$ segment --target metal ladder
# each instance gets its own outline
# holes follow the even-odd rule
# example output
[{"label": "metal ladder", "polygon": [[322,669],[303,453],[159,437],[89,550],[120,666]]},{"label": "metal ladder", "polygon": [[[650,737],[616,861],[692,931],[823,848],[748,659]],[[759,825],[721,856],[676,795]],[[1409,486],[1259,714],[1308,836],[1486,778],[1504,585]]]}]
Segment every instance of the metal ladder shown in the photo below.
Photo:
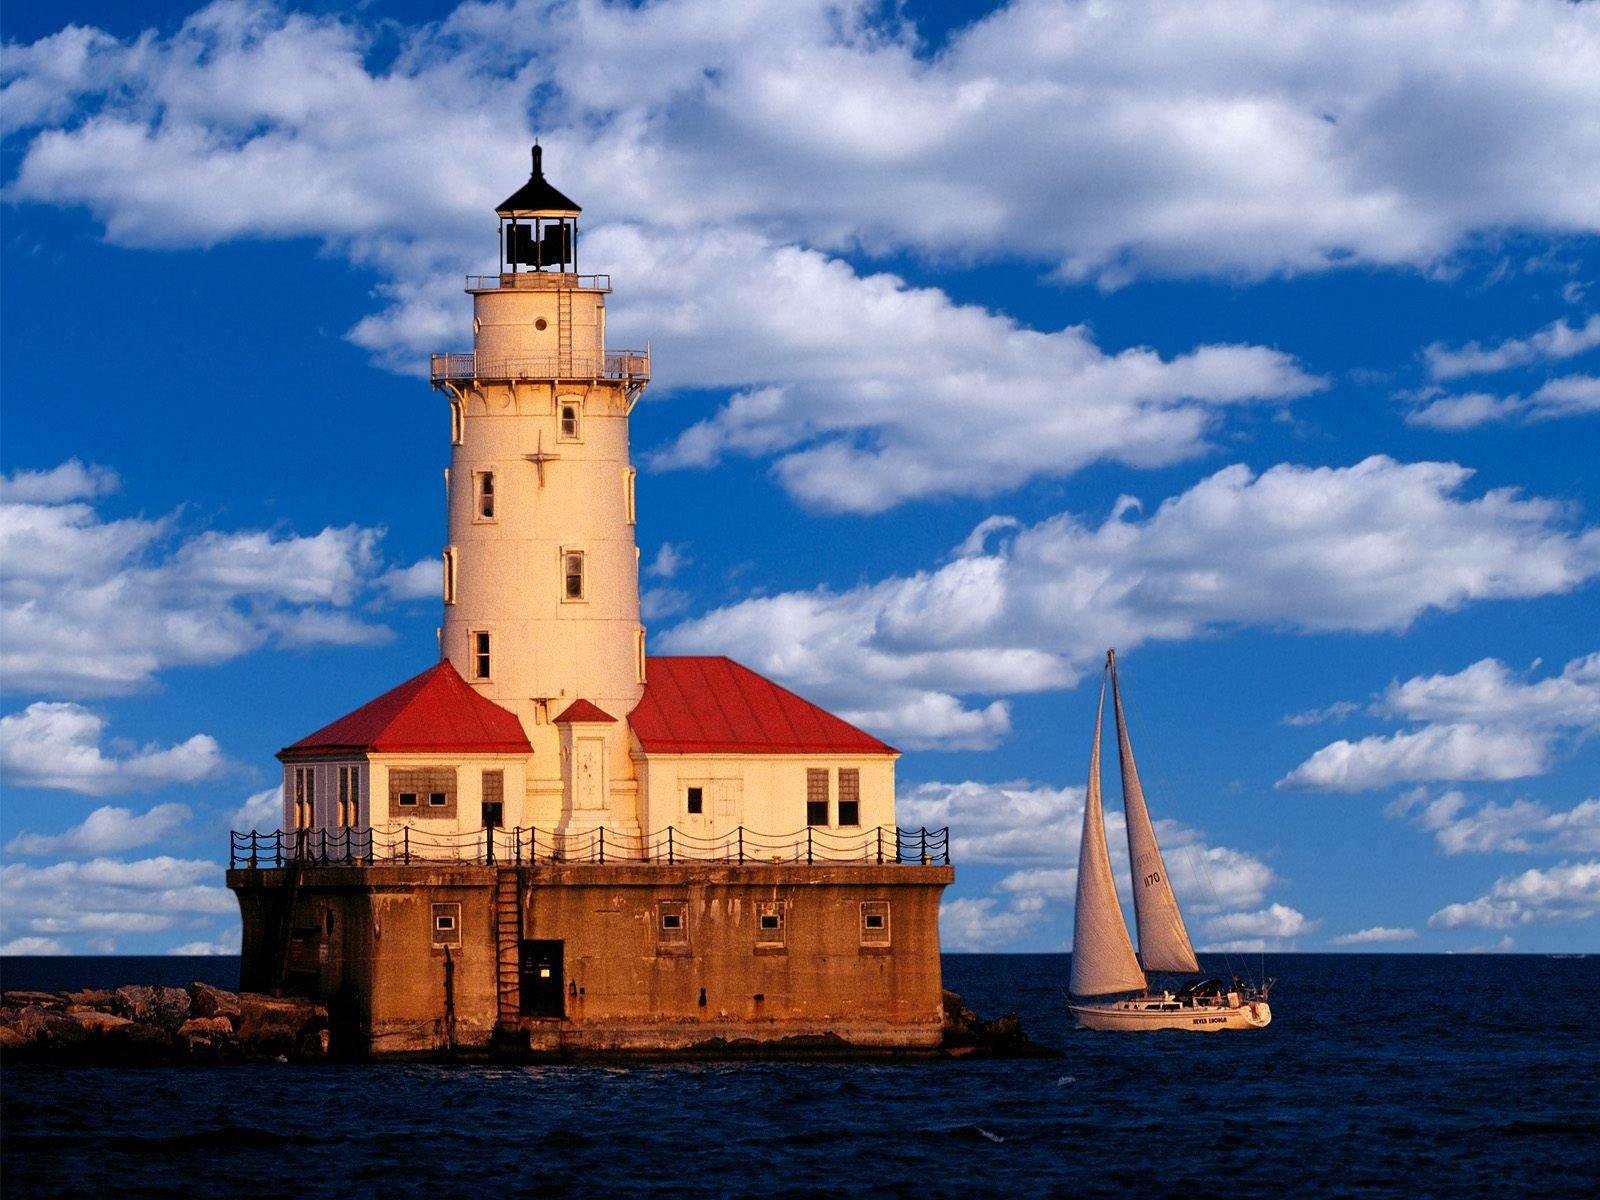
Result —
[{"label": "metal ladder", "polygon": [[501,1024],[514,1024],[521,1014],[519,969],[520,963],[521,917],[519,890],[519,871],[514,867],[497,868],[494,900],[496,931],[497,963],[498,1019]]},{"label": "metal ladder", "polygon": [[570,288],[563,287],[558,289],[558,373],[564,377],[570,377],[572,373],[572,292]]}]

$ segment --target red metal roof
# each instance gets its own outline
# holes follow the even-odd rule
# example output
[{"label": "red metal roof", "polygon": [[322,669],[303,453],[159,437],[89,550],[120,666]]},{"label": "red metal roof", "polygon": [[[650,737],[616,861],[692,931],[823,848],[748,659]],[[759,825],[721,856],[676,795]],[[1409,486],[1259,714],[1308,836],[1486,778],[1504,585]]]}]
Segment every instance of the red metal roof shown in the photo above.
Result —
[{"label": "red metal roof", "polygon": [[312,756],[333,751],[508,753],[531,753],[531,747],[518,717],[471,689],[447,659],[339,719],[280,751],[279,758]]},{"label": "red metal roof", "polygon": [[554,723],[615,723],[616,719],[589,701],[579,698],[554,719]]},{"label": "red metal roof", "polygon": [[642,700],[628,718],[632,728],[646,752],[679,753],[829,753],[896,754],[894,748],[726,657],[650,657],[647,661],[648,683]]}]

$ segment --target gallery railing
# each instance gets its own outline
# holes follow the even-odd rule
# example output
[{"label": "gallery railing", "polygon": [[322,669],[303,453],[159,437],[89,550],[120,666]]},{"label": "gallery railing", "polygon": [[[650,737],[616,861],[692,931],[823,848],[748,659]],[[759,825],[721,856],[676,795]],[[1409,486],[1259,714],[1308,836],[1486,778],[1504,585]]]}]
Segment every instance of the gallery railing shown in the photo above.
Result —
[{"label": "gallery railing", "polygon": [[649,350],[558,351],[497,354],[470,352],[432,354],[430,361],[430,377],[435,384],[444,381],[578,379],[648,379],[650,372]]},{"label": "gallery railing", "polygon": [[949,864],[949,829],[871,827],[847,832],[818,826],[782,836],[758,833],[742,828],[712,838],[673,828],[640,836],[600,828],[567,834],[539,828],[490,828],[466,832],[437,832],[410,825],[231,832],[230,867],[255,869],[297,862],[309,865],[360,865],[447,861],[497,865],[533,865],[551,863],[633,863],[666,864],[713,862],[748,864]]}]

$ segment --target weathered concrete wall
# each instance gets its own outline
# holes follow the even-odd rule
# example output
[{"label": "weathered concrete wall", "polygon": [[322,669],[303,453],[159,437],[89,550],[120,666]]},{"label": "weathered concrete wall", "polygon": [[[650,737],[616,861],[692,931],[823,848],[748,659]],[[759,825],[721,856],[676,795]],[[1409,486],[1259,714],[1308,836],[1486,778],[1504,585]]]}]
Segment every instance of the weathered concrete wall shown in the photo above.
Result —
[{"label": "weathered concrete wall", "polygon": [[[561,1014],[519,1020],[516,1032],[535,1050],[671,1050],[718,1039],[834,1038],[861,1047],[936,1046],[942,1019],[937,907],[953,869],[933,866],[739,865],[698,863],[672,866],[633,864],[552,864],[514,869],[521,939],[561,943]],[[379,1055],[487,1046],[499,1018],[494,868],[462,864],[308,867],[297,889],[287,989],[330,1005],[336,1040],[355,1039]],[[277,969],[286,870],[230,871],[244,919],[244,986],[265,987]],[[453,917],[458,942],[437,927],[440,915]]]}]

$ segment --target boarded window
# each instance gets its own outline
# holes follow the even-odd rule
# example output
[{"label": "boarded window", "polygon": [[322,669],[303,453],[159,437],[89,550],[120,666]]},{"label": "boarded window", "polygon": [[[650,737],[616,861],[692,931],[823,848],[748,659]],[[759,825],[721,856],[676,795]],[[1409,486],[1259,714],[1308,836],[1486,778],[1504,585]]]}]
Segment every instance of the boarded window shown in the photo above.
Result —
[{"label": "boarded window", "polygon": [[690,942],[688,924],[687,902],[663,900],[656,903],[656,938],[657,952],[667,954],[688,954],[690,949]]},{"label": "boarded window", "polygon": [[502,803],[504,798],[504,779],[502,770],[483,770],[482,775],[482,800],[486,803]]},{"label": "boarded window", "polygon": [[394,768],[389,773],[391,815],[403,815],[437,817],[454,817],[456,813],[456,772],[454,767],[428,767],[424,768]]},{"label": "boarded window", "polygon": [[866,901],[861,903],[861,927],[860,944],[864,947],[890,945],[890,907],[888,901]]},{"label": "boarded window", "polygon": [[811,826],[826,826],[829,822],[829,772],[825,769],[807,769],[807,794],[806,817],[807,824]]},{"label": "boarded window", "polygon": [[457,902],[431,903],[432,946],[461,946],[461,904]]},{"label": "boarded window", "polygon": [[860,789],[859,770],[855,768],[841,768],[838,773],[838,825],[843,826],[858,826],[860,822]]}]

